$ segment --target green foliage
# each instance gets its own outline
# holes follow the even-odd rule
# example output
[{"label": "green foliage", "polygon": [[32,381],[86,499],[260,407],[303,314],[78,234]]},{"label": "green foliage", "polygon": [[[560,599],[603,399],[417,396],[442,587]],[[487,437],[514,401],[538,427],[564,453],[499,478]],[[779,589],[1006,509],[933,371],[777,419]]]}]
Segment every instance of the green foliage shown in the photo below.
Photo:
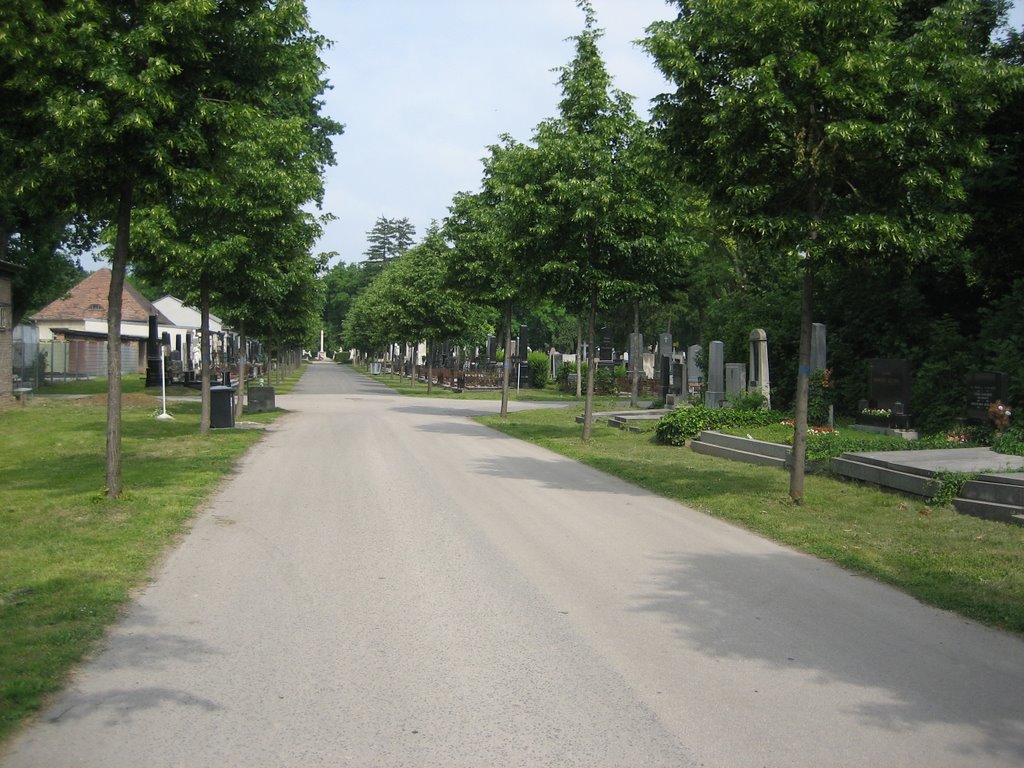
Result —
[{"label": "green foliage", "polygon": [[809,425],[823,426],[827,425],[829,420],[829,407],[833,405],[832,390],[832,384],[829,370],[817,370],[811,373],[809,381],[808,410],[808,421]]},{"label": "green foliage", "polygon": [[1013,455],[1024,456],[1024,426],[1017,424],[1013,424],[1005,430],[996,432],[992,440],[992,449],[998,453]]},{"label": "green foliage", "polygon": [[742,410],[734,408],[711,409],[700,405],[679,408],[666,415],[659,420],[655,431],[658,441],[664,444],[681,445],[697,436],[703,430],[715,430],[725,427],[758,426],[779,422],[782,417],[779,413],[762,409]]},{"label": "green foliage", "polygon": [[[574,391],[575,387],[570,385],[570,376],[575,376],[577,372],[577,366],[575,362],[562,362],[556,373],[555,381],[558,388],[566,392]],[[583,369],[585,372],[585,363]]]},{"label": "green foliage", "polygon": [[549,378],[550,360],[547,354],[540,351],[533,351],[528,354],[527,362],[529,367],[529,378],[531,386],[535,388],[542,388],[546,386]]},{"label": "green foliage", "polygon": [[[617,376],[615,370],[605,367],[598,366],[595,371],[594,386],[594,392],[598,394],[611,395],[617,393],[616,380]],[[556,373],[556,385],[565,392],[575,392],[575,384],[570,382],[570,376],[575,376],[577,372],[576,363],[572,362],[563,362]],[[588,374],[589,362],[582,362],[580,373],[584,386]],[[623,371],[619,378],[625,377],[625,372]]]},{"label": "green foliage", "polygon": [[978,475],[970,473],[946,471],[934,473],[934,481],[938,484],[938,489],[928,500],[928,504],[936,506],[943,506],[951,504],[960,494],[965,484],[973,479]]},{"label": "green foliage", "polygon": [[368,248],[364,254],[367,258],[367,266],[379,267],[400,256],[412,247],[414,242],[415,228],[407,217],[401,218],[388,218],[381,215],[376,221],[373,228],[367,233]]},{"label": "green foliage", "polygon": [[734,397],[730,401],[730,406],[734,409],[744,411],[753,411],[765,409],[766,403],[766,399],[760,392],[746,392]]}]

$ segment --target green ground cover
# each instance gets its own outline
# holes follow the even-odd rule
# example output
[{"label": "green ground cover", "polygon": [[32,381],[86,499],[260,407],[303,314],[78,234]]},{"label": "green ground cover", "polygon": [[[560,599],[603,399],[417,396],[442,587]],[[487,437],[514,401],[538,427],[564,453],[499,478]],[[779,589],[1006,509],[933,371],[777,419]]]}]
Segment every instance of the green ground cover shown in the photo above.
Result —
[{"label": "green ground cover", "polygon": [[788,472],[698,454],[685,447],[657,445],[650,433],[632,433],[596,424],[591,443],[582,443],[575,409],[547,409],[512,414],[506,419],[491,415],[478,420],[500,431],[534,443],[652,491],[904,590],[921,601],[1002,628],[1024,634],[1024,528],[986,521],[958,514],[950,506],[930,506],[918,499],[822,475],[807,476],[804,505],[794,505],[788,497]]},{"label": "green ground cover", "polygon": [[[115,502],[104,497],[106,397],[95,394],[79,399],[35,398],[27,407],[13,406],[0,411],[0,472],[4,486],[0,510],[0,739],[40,706],[46,696],[60,687],[72,665],[89,653],[168,545],[185,530],[193,514],[263,431],[256,429],[220,429],[200,437],[198,430],[200,404],[196,401],[168,403],[174,421],[156,421],[160,398],[135,388],[134,377],[124,380],[122,456],[125,494]],[[96,381],[62,384],[63,393],[90,393]],[[281,412],[246,415],[246,422],[269,422]]]},{"label": "green ground cover", "polygon": [[[501,389],[454,391],[437,385],[433,386],[429,395],[425,382],[411,382],[408,377],[400,377],[387,372],[371,377],[401,395],[417,397],[431,397],[472,400],[501,400]],[[559,389],[552,383],[543,388],[523,388],[517,389],[513,386],[510,391],[510,400],[528,402],[578,402],[582,400],[573,393],[567,393]],[[595,410],[621,409],[623,405],[622,398],[607,396],[594,396]],[[370,376],[368,370],[364,367],[354,368],[365,375]]]}]

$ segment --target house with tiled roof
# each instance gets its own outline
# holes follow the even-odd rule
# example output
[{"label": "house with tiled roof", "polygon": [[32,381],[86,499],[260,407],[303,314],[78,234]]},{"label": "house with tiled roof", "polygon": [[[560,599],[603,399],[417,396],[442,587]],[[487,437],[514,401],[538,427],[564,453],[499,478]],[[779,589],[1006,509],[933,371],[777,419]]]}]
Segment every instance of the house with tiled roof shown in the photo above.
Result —
[{"label": "house with tiled roof", "polygon": [[[66,354],[85,355],[89,360],[58,360],[54,354],[50,359],[51,371],[84,371],[99,375],[98,366],[92,359],[104,353],[107,334],[107,308],[111,277],[111,270],[101,267],[71,289],[66,295],[52,302],[30,318],[39,330],[40,345],[50,342],[79,342]],[[122,293],[122,373],[133,373],[145,370],[147,364],[146,345],[149,335],[149,317],[156,316],[159,325],[171,326],[171,322],[133,286],[126,281]]]}]

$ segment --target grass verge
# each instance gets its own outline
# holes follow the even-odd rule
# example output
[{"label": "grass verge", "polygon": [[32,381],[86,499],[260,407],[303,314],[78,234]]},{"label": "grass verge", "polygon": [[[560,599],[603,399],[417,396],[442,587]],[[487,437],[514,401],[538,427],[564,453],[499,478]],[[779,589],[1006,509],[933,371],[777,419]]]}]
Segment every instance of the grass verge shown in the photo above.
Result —
[{"label": "grass verge", "polygon": [[[409,378],[386,373],[376,376],[371,376],[366,368],[355,366],[355,370],[373,379],[404,396],[467,400],[501,400],[501,390],[468,390],[458,393],[435,384],[429,394],[425,383],[420,382],[412,383]],[[567,393],[558,389],[553,385],[549,385],[542,389],[532,388],[522,388],[518,390],[513,386],[510,391],[510,401],[533,402],[582,402],[582,398],[577,398],[574,393]],[[628,398],[623,406],[623,398],[614,396],[595,396],[594,403],[595,411],[621,409],[628,406]]]},{"label": "grass verge", "polygon": [[[104,498],[106,397],[100,394],[73,400],[35,399],[29,407],[13,407],[0,411],[0,463],[4,487],[0,515],[0,740],[40,706],[47,694],[59,689],[71,666],[88,654],[171,541],[185,530],[192,515],[262,432],[254,429],[216,429],[205,437],[198,434],[199,402],[174,402],[169,408],[174,421],[155,421],[159,398],[129,390],[122,411],[122,453],[125,494],[115,502]],[[246,421],[271,421],[278,413],[247,415]]]},{"label": "grass verge", "polygon": [[496,416],[481,417],[479,421],[505,433],[542,446],[644,488],[901,589],[921,601],[1003,629],[1024,634],[1024,528],[990,522],[959,514],[949,507],[930,507],[922,500],[818,475],[807,476],[803,506],[794,505],[788,497],[788,473],[782,470],[748,465],[695,453],[688,448],[658,445],[649,434],[635,434],[596,424],[590,444],[583,444],[572,411],[551,409],[512,414],[504,420]]}]

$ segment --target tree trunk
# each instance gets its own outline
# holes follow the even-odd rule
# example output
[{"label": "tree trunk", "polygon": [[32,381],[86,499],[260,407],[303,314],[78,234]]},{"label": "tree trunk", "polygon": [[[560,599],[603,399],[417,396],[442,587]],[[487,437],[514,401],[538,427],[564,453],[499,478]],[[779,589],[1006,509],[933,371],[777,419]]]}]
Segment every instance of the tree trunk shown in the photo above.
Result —
[{"label": "tree trunk", "polygon": [[810,374],[810,355],[812,324],[813,256],[808,255],[804,262],[804,274],[802,290],[798,374],[795,407],[794,436],[790,482],[790,496],[795,503],[802,504],[804,489],[805,465],[807,442],[809,382]]},{"label": "tree trunk", "polygon": [[596,324],[597,290],[592,288],[590,304],[588,326],[587,380],[584,419],[582,439],[585,443],[590,441],[593,416],[593,403],[596,361],[594,357]]},{"label": "tree trunk", "polygon": [[209,287],[207,278],[204,274],[200,279],[200,301],[201,323],[200,339],[201,349],[201,405],[200,434],[207,434],[210,428],[211,410],[211,365],[210,356],[211,352],[210,333]]},{"label": "tree trunk", "polygon": [[[631,381],[631,407],[638,408],[639,382],[639,366],[642,362],[642,358],[639,360],[633,360],[633,353],[639,351],[639,344],[636,344],[636,349],[630,349],[630,361],[632,370]],[[634,339],[638,339],[640,330],[640,301],[634,302],[634,322],[633,326]]]},{"label": "tree trunk", "polygon": [[511,354],[511,337],[512,315],[513,308],[511,299],[506,305],[504,354],[502,377],[502,396],[500,414],[502,418],[507,417],[508,413],[510,378]]},{"label": "tree trunk", "polygon": [[106,493],[108,498],[118,498],[122,490],[121,453],[121,331],[123,289],[130,242],[130,231],[133,191],[133,183],[129,180],[124,180],[120,187],[116,227],[116,236],[108,295],[107,327],[108,333],[107,352],[108,396],[106,446]]},{"label": "tree trunk", "polygon": [[575,394],[578,399],[582,396],[582,365],[583,343],[583,326],[582,319],[578,319],[577,324],[577,329],[576,380]]},{"label": "tree trunk", "polygon": [[245,335],[244,320],[239,321],[239,347],[238,370],[237,392],[235,404],[235,420],[241,420],[244,410],[244,398],[246,389],[247,371],[247,340]]},{"label": "tree trunk", "polygon": [[426,349],[427,351],[427,393],[429,396],[432,392],[432,381],[433,369],[432,365],[433,361],[433,353],[434,347],[432,341],[428,340]]}]

